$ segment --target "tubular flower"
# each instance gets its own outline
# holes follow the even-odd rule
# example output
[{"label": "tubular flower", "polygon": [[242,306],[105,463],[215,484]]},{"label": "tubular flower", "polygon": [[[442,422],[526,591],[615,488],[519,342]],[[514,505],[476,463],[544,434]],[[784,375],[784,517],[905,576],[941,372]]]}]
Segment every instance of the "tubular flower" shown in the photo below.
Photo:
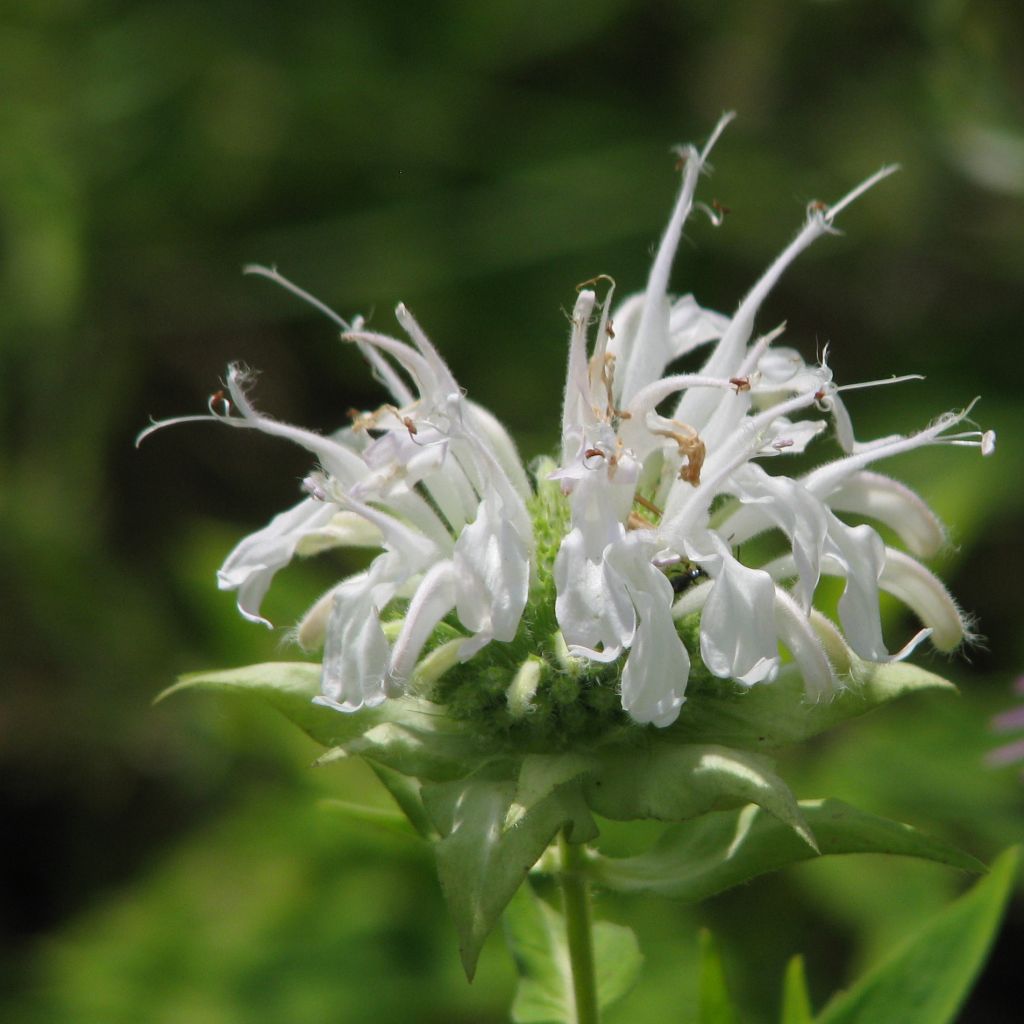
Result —
[{"label": "tubular flower", "polygon": [[[568,722],[574,701],[663,727],[678,718],[692,670],[747,686],[775,680],[787,651],[809,698],[818,699],[840,688],[829,626],[811,606],[822,575],[841,578],[838,621],[848,647],[865,662],[900,660],[928,636],[940,650],[953,650],[967,635],[964,617],[939,580],[916,559],[934,555],[944,541],[943,527],[918,495],[871,468],[876,461],[926,445],[970,445],[990,454],[995,436],[966,428],[970,409],[945,414],[916,432],[859,443],[827,362],[808,364],[794,349],[771,347],[783,328],[754,337],[757,309],[791,262],[832,227],[844,207],[895,169],[885,167],[832,206],[812,202],[801,229],[728,317],[700,307],[691,295],[669,294],[670,268],[710,151],[730,117],[724,117],[703,149],[683,147],[681,190],[644,290],[613,305],[614,282],[604,276],[579,289],[571,320],[559,458],[538,464],[532,483],[506,431],[489,413],[470,402],[408,309],[397,307],[405,342],[345,322],[275,272],[255,268],[327,312],[365,356],[389,401],[328,438],[261,415],[249,398],[246,372],[233,366],[205,417],[293,440],[315,455],[320,467],[304,481],[304,500],[237,545],[219,572],[220,586],[237,592],[240,612],[255,622],[274,574],[296,557],[350,544],[380,549],[370,566],[328,590],[301,622],[296,635],[305,649],[323,648],[321,703],[348,712],[412,690],[453,705],[475,688],[498,692],[506,718],[520,720],[549,701]],[[878,605],[883,589],[899,598],[921,619],[922,629],[893,654],[884,642]],[[778,467],[831,429],[840,447],[839,457],[791,477]],[[889,547],[872,525],[847,523],[849,515],[888,526],[910,553]],[[706,349],[698,371],[666,374],[669,365]]]}]

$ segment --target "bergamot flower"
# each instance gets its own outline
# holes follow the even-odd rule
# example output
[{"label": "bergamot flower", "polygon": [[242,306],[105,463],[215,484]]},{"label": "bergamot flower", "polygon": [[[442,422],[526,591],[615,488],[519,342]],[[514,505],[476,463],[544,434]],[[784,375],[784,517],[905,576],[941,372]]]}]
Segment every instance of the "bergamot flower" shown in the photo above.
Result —
[{"label": "bergamot flower", "polygon": [[[459,715],[498,718],[505,729],[532,719],[536,735],[563,736],[602,720],[668,726],[678,719],[692,674],[750,687],[771,684],[786,661],[796,668],[812,701],[836,693],[850,664],[841,649],[868,663],[903,659],[926,637],[943,652],[956,648],[967,635],[966,619],[940,581],[918,560],[935,554],[945,540],[942,526],[920,496],[872,467],[890,456],[928,445],[973,446],[990,454],[995,436],[972,428],[969,406],[909,433],[860,443],[826,358],[810,364],[795,349],[773,346],[784,328],[754,334],[760,304],[799,253],[834,229],[839,212],[896,169],[884,167],[834,204],[810,203],[802,227],[729,317],[669,291],[670,272],[684,225],[696,206],[719,220],[719,211],[695,203],[696,190],[727,115],[703,148],[681,148],[682,187],[643,291],[616,303],[614,282],[605,275],[579,288],[571,319],[559,456],[525,468],[509,435],[492,414],[472,403],[407,307],[396,307],[405,341],[344,321],[273,270],[255,268],[334,317],[344,342],[358,346],[385,392],[384,403],[329,437],[276,421],[257,410],[248,372],[232,365],[206,416],[230,426],[257,430],[303,445],[317,460],[300,502],[239,543],[218,573],[221,588],[236,591],[240,613],[256,622],[273,576],[295,558],[337,547],[362,546],[380,550],[368,568],[339,582],[317,601],[295,630],[303,649],[323,649],[320,704],[353,713],[413,690]],[[923,627],[892,654],[884,642],[878,592],[893,593],[917,615]],[[812,606],[822,575],[842,579],[837,623],[830,623]],[[786,459],[828,447],[833,435],[840,454],[814,468],[786,475]],[[849,516],[888,526],[907,551],[888,546],[873,525],[847,522]],[[700,367],[694,372],[667,372],[683,359]],[[768,556],[757,539],[771,536],[778,542]]]}]

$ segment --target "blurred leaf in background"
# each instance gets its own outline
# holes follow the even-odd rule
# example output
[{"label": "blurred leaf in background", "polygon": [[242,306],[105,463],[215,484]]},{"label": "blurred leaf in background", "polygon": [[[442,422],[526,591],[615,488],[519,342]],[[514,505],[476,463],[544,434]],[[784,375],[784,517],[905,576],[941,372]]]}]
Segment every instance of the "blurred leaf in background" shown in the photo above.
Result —
[{"label": "blurred leaf in background", "polygon": [[[472,394],[508,424],[529,457],[554,445],[573,285],[604,271],[628,290],[639,286],[675,190],[670,144],[702,137],[723,109],[739,109],[705,190],[734,211],[720,230],[694,225],[677,265],[675,287],[727,312],[800,223],[808,199],[832,199],[886,161],[905,169],[847,216],[845,237],[824,242],[787,274],[763,314],[808,356],[827,341],[842,381],[921,371],[929,380],[850,398],[863,436],[909,429],[982,393],[978,416],[1002,437],[996,461],[919,458],[895,467],[953,526],[941,571],[990,640],[942,671],[962,682],[960,699],[921,699],[851,726],[788,759],[800,797],[832,795],[947,837],[985,859],[1020,837],[1024,802],[1014,774],[982,769],[989,720],[1024,661],[1021,621],[1020,275],[1024,262],[1024,76],[1016,5],[945,0],[629,2],[355,4],[311,0],[297,8],[229,1],[39,0],[0,12],[0,552],[6,577],[0,597],[0,787],[4,808],[1,1016],[14,1020],[502,1020],[514,980],[496,953],[470,989],[458,977],[454,939],[422,851],[387,835],[320,816],[318,794],[382,801],[367,772],[309,768],[312,750],[273,717],[198,700],[152,709],[150,699],[181,671],[281,659],[285,630],[313,596],[353,564],[291,568],[270,604],[274,633],[242,622],[212,574],[236,539],[295,499],[305,456],[271,440],[190,426],[131,447],[146,418],[200,410],[232,358],[261,369],[260,397],[270,413],[323,430],[339,426],[347,408],[376,405],[374,386],[329,325],[290,297],[238,274],[245,261],[272,263],[346,316],[364,312],[383,331],[399,298],[414,309]],[[750,1021],[770,1020],[785,959],[804,950],[814,1005],[957,887],[941,869],[863,859],[806,865],[691,910],[606,896],[601,911],[638,925],[647,964],[643,981],[608,1020],[661,1019],[696,1001],[694,920],[711,922]],[[1010,1021],[999,986],[1015,983],[1024,915],[1019,905],[964,1021]]]}]

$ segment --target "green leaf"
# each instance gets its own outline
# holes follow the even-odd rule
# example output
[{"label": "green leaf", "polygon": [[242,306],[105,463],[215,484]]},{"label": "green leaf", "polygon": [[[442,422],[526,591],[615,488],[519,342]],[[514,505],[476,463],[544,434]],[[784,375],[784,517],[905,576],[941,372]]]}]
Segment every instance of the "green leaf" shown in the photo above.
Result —
[{"label": "green leaf", "polygon": [[719,952],[710,932],[703,928],[700,933],[700,960],[698,1002],[698,1021],[702,1024],[739,1024],[739,1020],[729,995]]},{"label": "green leaf", "polygon": [[600,751],[600,768],[581,782],[589,804],[596,813],[615,820],[643,818],[678,821],[694,818],[715,808],[753,802],[763,807],[793,829],[809,847],[816,850],[814,837],[804,821],[795,798],[783,781],[774,773],[768,760],[756,754],[708,745],[676,745],[654,741],[643,747]]},{"label": "green leaf", "polygon": [[158,701],[186,690],[241,696],[253,696],[263,699],[323,746],[337,746],[357,736],[383,718],[379,709],[367,709],[351,715],[311,703],[320,690],[321,665],[299,662],[271,662],[222,671],[193,673],[180,677],[179,681],[159,695]]},{"label": "green leaf", "polygon": [[423,838],[432,841],[438,839],[438,834],[426,812],[421,795],[421,784],[419,780],[401,774],[381,765],[369,761],[369,766],[388,791],[412,827]]},{"label": "green leaf", "polygon": [[831,698],[814,703],[807,700],[802,679],[796,671],[785,671],[772,683],[741,689],[722,683],[706,684],[684,707],[677,721],[663,732],[665,738],[680,742],[714,743],[743,749],[769,751],[808,739],[849,719],[857,717],[900,697],[923,691],[957,692],[953,685],[935,674],[905,662],[878,664],[852,661],[848,687]]},{"label": "green leaf", "polygon": [[[507,907],[503,918],[506,937],[520,977],[511,1013],[514,1024],[575,1024],[573,987],[570,973],[565,920],[561,914],[537,896],[528,884],[523,885]],[[597,922],[594,927],[594,951],[599,1006],[602,1010],[627,993],[636,981],[642,962],[642,957],[634,934],[629,928],[607,922]]]},{"label": "green leaf", "polygon": [[429,733],[452,732],[456,729],[438,714],[434,706],[411,697],[388,700],[378,708],[365,708],[355,713],[346,713],[312,703],[320,691],[321,666],[315,663],[293,662],[271,662],[222,671],[193,673],[184,676],[157,697],[157,701],[186,690],[260,698],[270,704],[317,742],[326,747],[339,747],[356,739],[378,724],[391,721],[410,729]]},{"label": "green leaf", "polygon": [[345,800],[328,798],[319,801],[321,807],[332,814],[348,820],[370,825],[405,836],[413,836],[418,835],[405,815],[397,811],[350,802]]},{"label": "green leaf", "polygon": [[1018,847],[1005,852],[994,864],[990,874],[935,917],[891,956],[845,992],[836,995],[819,1016],[816,1024],[948,1024],[953,1021],[983,963],[995,936],[1020,863]]},{"label": "green leaf", "polygon": [[479,775],[469,779],[423,786],[424,805],[442,837],[435,848],[440,883],[460,937],[460,950],[466,974],[471,980],[482,944],[507,904],[563,824],[573,816],[556,791],[527,811],[512,829],[503,828],[517,788],[511,775],[501,777],[493,767],[491,777]]},{"label": "green leaf", "polygon": [[516,792],[506,825],[511,827],[533,806],[563,784],[592,770],[597,762],[588,755],[576,753],[564,753],[553,755],[531,754],[524,757],[519,773]]},{"label": "green leaf", "polygon": [[783,1000],[780,1024],[813,1024],[813,1013],[806,982],[803,958],[798,955],[791,958],[787,965],[784,982]]},{"label": "green leaf", "polygon": [[[593,857],[589,864],[595,883],[617,891],[654,893],[695,902],[787,865],[816,855],[789,827],[752,804],[741,809],[707,814],[697,820],[670,828],[647,853],[628,858]],[[882,853],[916,857],[939,862],[967,871],[984,872],[983,864],[942,841],[927,836],[908,826],[862,812],[839,800],[801,801],[799,808],[817,840],[821,854]]]},{"label": "green leaf", "polygon": [[351,756],[358,756],[406,775],[433,781],[445,781],[466,776],[480,765],[486,756],[473,737],[446,732],[414,730],[394,722],[382,722],[368,728],[364,733],[329,751],[318,759],[317,763],[322,765]]}]

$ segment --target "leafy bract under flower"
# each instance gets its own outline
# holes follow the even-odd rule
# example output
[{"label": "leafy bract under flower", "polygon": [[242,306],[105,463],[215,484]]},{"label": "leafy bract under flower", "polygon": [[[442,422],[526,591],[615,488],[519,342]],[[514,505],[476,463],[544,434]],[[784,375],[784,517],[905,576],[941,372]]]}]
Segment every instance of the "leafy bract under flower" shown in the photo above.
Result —
[{"label": "leafy bract under flower", "polygon": [[[558,461],[538,464],[532,482],[507,432],[490,413],[471,402],[411,313],[400,304],[396,313],[405,341],[344,321],[271,269],[252,268],[311,302],[337,321],[344,341],[358,347],[386,392],[385,403],[328,437],[271,419],[253,405],[246,371],[233,365],[204,417],[281,437],[305,447],[319,464],[304,482],[303,500],[237,545],[218,574],[221,588],[235,590],[242,615],[266,623],[259,608],[275,574],[297,557],[345,545],[379,549],[368,568],[335,584],[309,611],[295,633],[304,649],[323,649],[320,704],[346,713],[373,707],[412,690],[496,730],[528,729],[541,747],[563,745],[566,737],[628,722],[667,727],[679,718],[693,674],[743,687],[771,684],[788,663],[813,702],[837,693],[850,671],[837,649],[874,664],[902,659],[927,637],[942,651],[954,649],[966,636],[965,618],[938,579],[917,560],[934,555],[945,539],[942,527],[920,497],[872,467],[889,456],[934,443],[993,450],[994,435],[965,428],[970,410],[947,413],[912,433],[859,442],[828,363],[807,363],[795,349],[772,347],[782,328],[755,337],[757,309],[791,262],[814,241],[832,232],[839,212],[895,169],[885,167],[833,205],[812,203],[797,234],[729,316],[701,308],[692,296],[669,293],[670,268],[712,146],[730,118],[724,117],[703,149],[681,148],[682,186],[644,291],[616,303],[609,277],[580,286],[572,314]],[[881,590],[901,599],[923,622],[919,632],[893,653],[884,641],[878,607]],[[841,454],[815,468],[786,476],[784,462],[832,431]],[[828,624],[812,606],[822,575],[842,580],[837,624]],[[781,541],[768,557],[754,539],[772,533]],[[871,521],[887,528],[908,551],[888,546]],[[682,356],[701,367],[695,372],[666,372]]]}]

